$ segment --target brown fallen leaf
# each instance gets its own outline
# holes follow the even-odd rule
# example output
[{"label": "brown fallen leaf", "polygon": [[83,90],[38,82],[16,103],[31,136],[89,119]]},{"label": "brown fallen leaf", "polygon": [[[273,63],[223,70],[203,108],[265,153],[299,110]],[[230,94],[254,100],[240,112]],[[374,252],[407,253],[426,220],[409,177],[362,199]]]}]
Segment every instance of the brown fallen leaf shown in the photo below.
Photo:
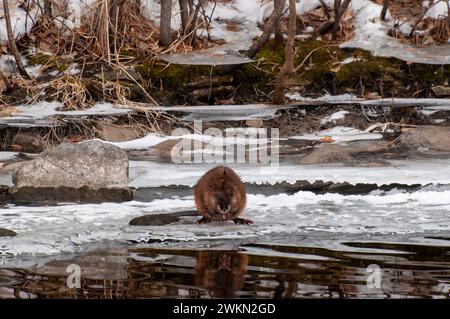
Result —
[{"label": "brown fallen leaf", "polygon": [[73,143],[77,143],[83,140],[84,138],[84,136],[80,135],[71,135],[73,136],[69,136],[64,140],[67,142]]},{"label": "brown fallen leaf", "polygon": [[331,136],[326,136],[324,137],[320,140],[324,143],[331,143],[335,142]]},{"label": "brown fallen leaf", "polygon": [[23,150],[23,147],[21,145],[15,144],[11,144],[10,147],[11,150],[15,151],[19,151]]}]

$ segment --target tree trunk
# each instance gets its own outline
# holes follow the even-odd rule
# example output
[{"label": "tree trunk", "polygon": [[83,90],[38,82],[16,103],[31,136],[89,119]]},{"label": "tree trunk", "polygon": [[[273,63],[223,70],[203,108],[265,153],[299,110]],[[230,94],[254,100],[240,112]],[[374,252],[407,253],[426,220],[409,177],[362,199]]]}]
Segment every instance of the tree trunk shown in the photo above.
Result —
[{"label": "tree trunk", "polygon": [[273,104],[284,104],[285,100],[286,82],[288,77],[293,73],[294,65],[295,36],[296,32],[296,0],[289,0],[289,19],[288,38],[287,43],[285,49],[285,62],[281,70],[276,79],[274,91],[272,99]]},{"label": "tree trunk", "polygon": [[172,4],[172,0],[161,0],[161,4],[160,25],[160,29],[159,44],[162,46],[169,46],[172,44],[171,29],[171,24]]},{"label": "tree trunk", "polygon": [[450,30],[450,1],[448,0],[447,1],[447,11],[448,17],[447,22],[448,20],[448,26]]},{"label": "tree trunk", "polygon": [[30,79],[30,77],[26,71],[23,64],[20,53],[19,53],[14,37],[13,31],[11,25],[11,21],[9,9],[8,4],[8,0],[3,0],[4,13],[7,31],[8,41],[10,49],[11,50],[16,62],[19,72],[24,78],[29,79]]},{"label": "tree trunk", "polygon": [[384,0],[383,5],[383,6],[380,17],[383,21],[386,19],[387,9],[388,11],[389,3],[391,1],[387,0]]},{"label": "tree trunk", "polygon": [[334,8],[335,16],[334,23],[331,30],[332,38],[334,40],[336,40],[340,22],[341,16],[341,0],[335,0],[334,4]]},{"label": "tree trunk", "polygon": [[337,39],[337,34],[339,30],[339,27],[341,19],[343,14],[347,9],[351,1],[352,0],[344,0],[343,4],[341,0],[335,0],[334,4],[335,18],[334,23],[331,30],[332,35],[332,39],[335,40]]},{"label": "tree trunk", "polygon": [[182,26],[182,30],[183,32],[187,30],[189,18],[189,9],[188,0],[179,0],[180,12]]},{"label": "tree trunk", "polygon": [[[274,34],[275,32],[275,44],[276,46],[280,46],[283,44],[284,40],[284,38],[282,32],[282,28],[281,23],[276,23],[275,29]],[[284,6],[285,0],[274,0],[274,8],[278,6],[283,5],[283,10],[284,8]],[[282,3],[282,4],[280,3],[281,1]]]},{"label": "tree trunk", "polygon": [[274,31],[276,27],[280,22],[280,19],[283,13],[284,6],[285,0],[278,1],[274,0],[274,9],[267,21],[264,28],[263,34],[252,44],[247,53],[247,57],[253,58],[269,40],[271,35]]}]

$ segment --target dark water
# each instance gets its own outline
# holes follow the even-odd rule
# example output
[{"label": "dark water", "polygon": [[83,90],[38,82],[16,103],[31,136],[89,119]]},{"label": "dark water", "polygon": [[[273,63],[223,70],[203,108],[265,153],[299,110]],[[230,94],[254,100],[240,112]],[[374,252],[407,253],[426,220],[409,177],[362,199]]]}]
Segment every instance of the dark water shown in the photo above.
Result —
[{"label": "dark water", "polygon": [[[0,298],[199,298],[408,298],[450,298],[450,246],[437,246],[410,244],[348,242],[343,244],[344,250],[332,250],[327,248],[277,245],[244,245],[232,250],[198,250],[165,248],[118,249],[95,251],[77,256],[69,260],[53,261],[33,270],[15,269],[0,269]],[[67,266],[71,264],[79,265],[81,272],[80,288],[67,288]],[[380,278],[368,282],[369,276],[378,274]],[[445,243],[448,238],[442,238]]]}]

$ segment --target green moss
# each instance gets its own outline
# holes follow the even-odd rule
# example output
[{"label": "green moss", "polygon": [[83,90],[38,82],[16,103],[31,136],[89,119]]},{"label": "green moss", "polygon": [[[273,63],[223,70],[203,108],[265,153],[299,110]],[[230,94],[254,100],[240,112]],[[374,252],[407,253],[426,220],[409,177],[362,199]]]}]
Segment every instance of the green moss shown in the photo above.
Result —
[{"label": "green moss", "polygon": [[376,80],[388,75],[395,77],[399,76],[402,72],[401,68],[402,62],[398,60],[388,58],[376,57],[372,56],[369,52],[359,50],[354,52],[354,56],[359,58],[359,61],[349,63],[342,66],[336,74],[337,86],[346,86],[353,85],[361,80],[367,82]]},{"label": "green moss", "polygon": [[164,99],[176,103],[184,103],[191,93],[191,88],[188,84],[203,76],[213,76],[217,74],[217,70],[208,66],[194,66],[182,65],[168,64],[164,62],[151,60],[135,66],[135,70],[140,73],[143,78],[148,79],[151,84],[150,91],[160,91],[161,85],[164,91]]},{"label": "green moss", "polygon": [[[291,76],[289,83],[293,85],[302,86],[309,95],[322,95],[325,90],[329,92],[344,93],[376,92],[381,95],[388,96],[410,96],[416,92],[421,92],[418,97],[425,97],[430,95],[430,87],[450,82],[450,66],[441,66],[412,64],[393,58],[374,57],[370,52],[358,49],[341,49],[336,45],[321,41],[311,40],[297,42],[295,61],[296,72]],[[152,92],[171,102],[185,102],[192,90],[188,84],[202,76],[214,76],[220,74],[220,68],[211,69],[207,66],[197,66],[169,65],[161,61],[149,60],[136,66],[136,70],[145,78],[150,80]],[[285,57],[284,46],[275,46],[274,41],[269,41],[255,57],[256,63],[242,65],[231,73],[234,79],[234,85],[238,88],[234,100],[244,103],[256,98],[255,91],[265,92],[268,98],[270,91],[274,88],[272,84],[284,62]],[[351,56],[359,59],[347,64],[340,64],[343,60]],[[257,98],[261,99],[262,95],[257,93]]]},{"label": "green moss", "polygon": [[285,58],[284,46],[276,46],[274,41],[272,40],[271,40],[264,46],[262,48],[257,54],[255,58],[258,60],[261,59],[265,62],[269,63],[270,64],[277,64],[281,66],[284,62]]},{"label": "green moss", "polygon": [[61,72],[65,71],[68,67],[68,62],[64,57],[53,55],[47,54],[40,52],[39,52],[32,55],[28,56],[30,66],[31,65],[43,65],[45,71],[57,71]]}]

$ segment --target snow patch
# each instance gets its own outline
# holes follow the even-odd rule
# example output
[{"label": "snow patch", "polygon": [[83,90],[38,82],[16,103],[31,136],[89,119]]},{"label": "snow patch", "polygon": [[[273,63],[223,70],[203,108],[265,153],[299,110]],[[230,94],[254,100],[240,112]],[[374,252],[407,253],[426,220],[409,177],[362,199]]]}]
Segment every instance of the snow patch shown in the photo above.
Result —
[{"label": "snow patch", "polygon": [[[321,140],[326,137],[330,137],[336,142],[345,142],[361,140],[372,140],[381,139],[384,137],[380,134],[376,133],[368,133],[354,128],[346,127],[342,127],[338,126],[333,128],[328,129],[318,132],[310,134],[300,135],[289,137],[292,139],[317,140]],[[336,117],[335,121],[344,117],[349,112],[343,111],[333,114],[330,118],[334,116]],[[327,122],[331,122],[334,119],[328,120],[327,118]]]},{"label": "snow patch", "polygon": [[349,112],[347,111],[342,111],[344,110],[333,113],[333,114],[322,119],[321,119],[320,123],[324,125],[328,123],[335,123],[339,120],[340,120],[344,119],[347,114],[349,114]]}]

